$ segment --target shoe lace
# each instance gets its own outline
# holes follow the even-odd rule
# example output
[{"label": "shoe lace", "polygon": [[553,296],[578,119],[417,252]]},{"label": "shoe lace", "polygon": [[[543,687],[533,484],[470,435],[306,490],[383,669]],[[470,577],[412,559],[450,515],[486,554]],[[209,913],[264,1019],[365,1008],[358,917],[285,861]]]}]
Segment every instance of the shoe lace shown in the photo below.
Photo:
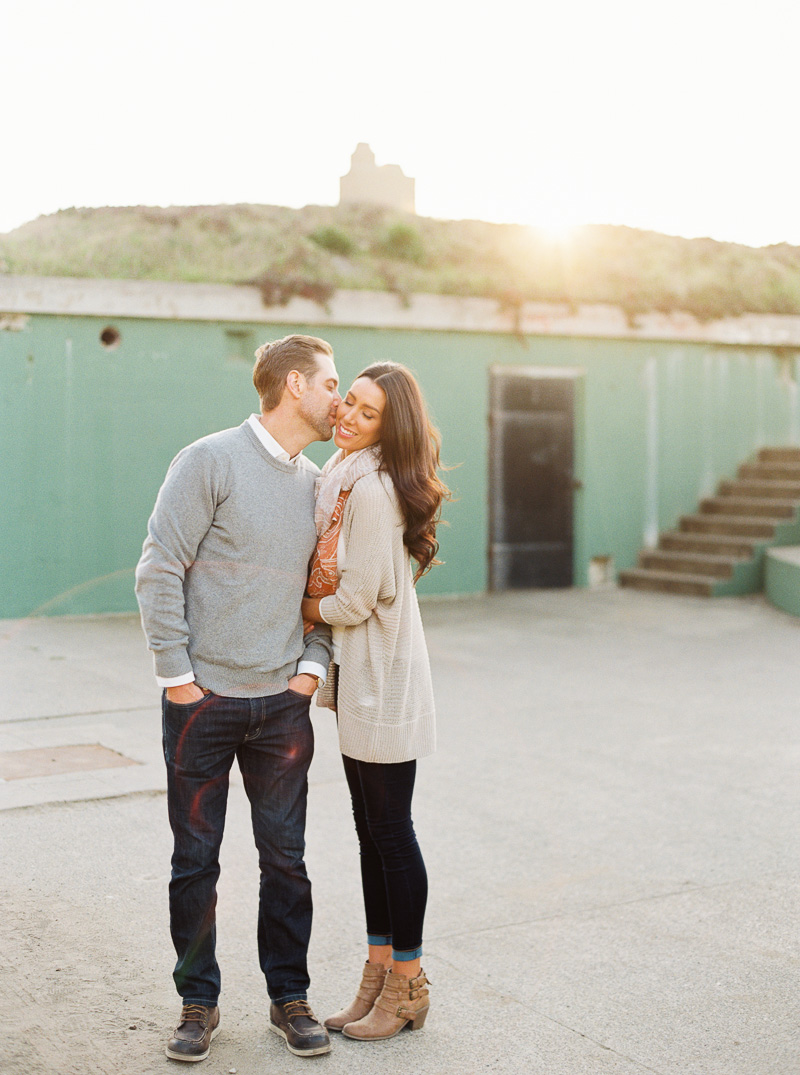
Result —
[{"label": "shoe lace", "polygon": [[209,1012],[207,1008],[201,1005],[192,1004],[183,1006],[181,1013],[181,1023],[188,1022],[197,1022],[201,1024],[205,1030],[209,1020]]},{"label": "shoe lace", "polygon": [[316,1021],[314,1014],[308,1002],[302,999],[287,1001],[283,1006],[284,1012],[288,1019],[299,1016],[306,1016]]}]

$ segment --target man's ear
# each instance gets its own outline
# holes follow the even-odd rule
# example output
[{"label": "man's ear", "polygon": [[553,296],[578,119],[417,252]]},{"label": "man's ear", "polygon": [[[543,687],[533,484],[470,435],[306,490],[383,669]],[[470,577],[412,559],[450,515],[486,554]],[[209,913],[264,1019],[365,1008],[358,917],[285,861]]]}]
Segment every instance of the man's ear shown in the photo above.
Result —
[{"label": "man's ear", "polygon": [[291,370],[288,374],[286,380],[286,388],[292,397],[296,399],[300,398],[304,391],[306,386],[306,379],[298,370]]}]

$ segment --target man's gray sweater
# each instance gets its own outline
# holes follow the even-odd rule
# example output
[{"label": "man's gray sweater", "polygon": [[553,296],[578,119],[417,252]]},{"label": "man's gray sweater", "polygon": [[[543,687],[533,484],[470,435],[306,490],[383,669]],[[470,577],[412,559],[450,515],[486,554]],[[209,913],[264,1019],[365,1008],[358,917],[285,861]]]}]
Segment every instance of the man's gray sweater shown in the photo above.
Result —
[{"label": "man's gray sweater", "polygon": [[236,697],[259,697],[283,692],[301,657],[327,667],[331,647],[323,630],[304,637],[300,607],[306,584],[309,561],[316,542],[314,515],[316,468],[301,455],[296,464],[282,463],[269,454],[246,421],[239,427],[212,434],[184,448],[172,462],[156,502],[136,574],[136,588],[145,634],[154,656],[156,675],[167,679],[193,672],[197,684],[218,694]]}]

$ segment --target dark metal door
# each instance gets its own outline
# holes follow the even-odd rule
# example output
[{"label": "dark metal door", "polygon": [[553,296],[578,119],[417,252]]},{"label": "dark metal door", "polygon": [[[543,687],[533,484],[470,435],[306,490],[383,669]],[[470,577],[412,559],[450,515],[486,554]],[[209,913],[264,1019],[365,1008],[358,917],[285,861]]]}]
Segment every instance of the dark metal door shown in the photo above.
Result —
[{"label": "dark metal door", "polygon": [[573,581],[573,494],[575,375],[572,371],[509,367],[491,370],[490,462],[490,585],[493,590],[571,586]]}]

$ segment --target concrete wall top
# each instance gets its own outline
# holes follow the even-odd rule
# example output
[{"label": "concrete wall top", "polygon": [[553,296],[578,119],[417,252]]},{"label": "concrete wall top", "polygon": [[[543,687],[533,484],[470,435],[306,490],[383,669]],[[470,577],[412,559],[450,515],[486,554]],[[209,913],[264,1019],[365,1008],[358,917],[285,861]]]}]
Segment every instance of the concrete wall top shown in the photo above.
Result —
[{"label": "concrete wall top", "polygon": [[[800,546],[783,546],[771,548],[766,550],[766,556],[786,562],[800,568]],[[800,583],[800,577],[797,582]]]},{"label": "concrete wall top", "polygon": [[270,323],[531,335],[698,342],[744,346],[800,347],[800,316],[751,314],[703,323],[686,313],[639,315],[631,325],[621,309],[606,305],[582,305],[575,310],[560,304],[526,303],[518,313],[504,308],[493,298],[414,294],[405,301],[390,292],[338,290],[325,308],[310,300],[296,297],[283,306],[264,306],[258,288],[250,286],[109,279],[90,279],[0,275],[0,328],[22,328],[25,316],[37,314],[226,322]]}]

